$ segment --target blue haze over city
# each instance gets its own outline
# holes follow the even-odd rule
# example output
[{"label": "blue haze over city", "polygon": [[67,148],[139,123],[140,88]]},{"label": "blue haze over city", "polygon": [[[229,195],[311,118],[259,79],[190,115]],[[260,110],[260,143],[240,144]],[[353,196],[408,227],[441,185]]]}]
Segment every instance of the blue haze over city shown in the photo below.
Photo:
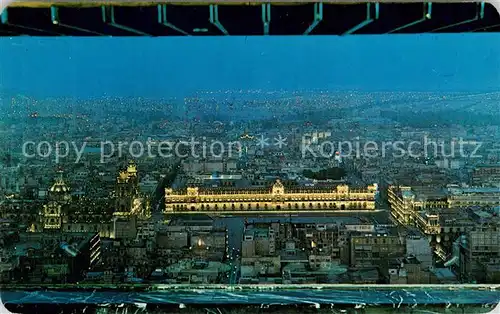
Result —
[{"label": "blue haze over city", "polygon": [[500,48],[496,34],[463,35],[424,34],[417,35],[330,37],[240,37],[216,38],[212,37],[180,38],[30,38],[22,37],[2,40],[0,46],[4,60],[0,65],[2,76],[0,82],[2,88],[39,97],[67,96],[82,97],[109,95],[116,96],[159,97],[180,96],[201,90],[236,89],[257,89],[268,90],[285,89],[290,91],[311,89],[381,91],[451,91],[456,92],[497,91],[499,82]]}]

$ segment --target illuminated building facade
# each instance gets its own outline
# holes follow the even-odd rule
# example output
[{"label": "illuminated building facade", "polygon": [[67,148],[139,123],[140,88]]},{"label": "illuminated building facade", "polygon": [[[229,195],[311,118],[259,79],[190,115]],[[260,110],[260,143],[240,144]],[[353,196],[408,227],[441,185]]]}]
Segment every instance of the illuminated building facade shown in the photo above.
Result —
[{"label": "illuminated building facade", "polygon": [[371,185],[361,190],[352,190],[346,185],[339,185],[335,187],[310,188],[306,187],[286,188],[279,179],[271,187],[241,189],[225,187],[221,188],[209,188],[192,186],[182,189],[175,189],[169,188],[165,189],[165,196],[166,212],[232,212],[239,211],[243,212],[258,211],[316,211],[353,210],[375,210],[375,196],[377,189],[377,185]]},{"label": "illuminated building facade", "polygon": [[43,207],[39,214],[38,221],[32,223],[29,232],[68,232],[73,233],[92,232],[96,232],[102,237],[111,237],[113,232],[111,223],[112,211],[110,208],[108,200],[94,200],[83,197],[73,199],[69,187],[64,181],[61,174],[60,176],[48,191],[48,202]]},{"label": "illuminated building facade", "polygon": [[440,232],[439,215],[434,213],[429,213],[441,208],[447,208],[448,206],[446,198],[432,198],[418,197],[411,187],[397,186],[393,185],[388,188],[388,198],[392,217],[402,225],[411,226],[417,226],[420,230],[426,234],[436,234]]},{"label": "illuminated building facade", "polygon": [[136,202],[135,199],[137,199],[139,195],[139,182],[137,174],[137,169],[135,163],[132,161],[130,161],[126,169],[120,171],[117,180],[116,190],[115,209],[115,213],[123,215],[127,214],[131,212]]},{"label": "illuminated building facade", "polygon": [[411,187],[390,186],[388,190],[388,198],[391,208],[391,213],[392,217],[396,219],[400,224],[405,225],[413,225],[414,215],[413,204],[415,196],[411,191]]},{"label": "illuminated building facade", "polygon": [[125,170],[121,170],[117,179],[116,188],[114,197],[94,199],[87,197],[72,197],[69,186],[65,183],[61,174],[48,192],[48,202],[43,207],[36,222],[31,223],[30,232],[54,231],[63,232],[98,232],[100,237],[115,238],[125,233],[128,237],[135,236],[136,218],[145,219],[150,218],[149,200],[140,195],[137,173],[137,169],[134,163],[130,162]]},{"label": "illuminated building facade", "polygon": [[43,207],[42,223],[43,229],[60,229],[62,225],[63,206],[68,205],[71,200],[70,188],[66,184],[62,178],[62,174],[60,176],[49,190],[48,196],[50,201],[45,205]]},{"label": "illuminated building facade", "polygon": [[117,178],[117,182],[115,194],[115,204],[114,217],[121,217],[134,215],[142,219],[146,219],[151,217],[150,206],[150,199],[141,195],[140,190],[137,167],[134,161],[130,161],[126,168],[120,172]]},{"label": "illuminated building facade", "polygon": [[463,232],[468,224],[460,222],[460,213],[459,209],[472,207],[493,208],[500,206],[500,189],[491,187],[483,187],[465,188],[455,187],[449,188],[446,197],[427,197],[420,195],[410,187],[398,186],[394,185],[389,187],[388,192],[388,198],[390,205],[392,217],[402,225],[418,227],[422,232],[428,235],[433,235],[432,240],[441,243],[437,246],[447,247],[456,237],[458,232]]}]

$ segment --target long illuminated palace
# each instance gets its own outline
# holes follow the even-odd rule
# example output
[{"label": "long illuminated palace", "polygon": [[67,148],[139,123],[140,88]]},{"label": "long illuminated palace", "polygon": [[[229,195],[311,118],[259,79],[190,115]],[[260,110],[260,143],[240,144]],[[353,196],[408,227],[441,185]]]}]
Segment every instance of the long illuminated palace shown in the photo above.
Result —
[{"label": "long illuminated palace", "polygon": [[317,188],[313,187],[299,187],[287,188],[278,179],[271,186],[262,188],[248,188],[242,189],[223,187],[224,188],[199,187],[193,186],[180,189],[165,188],[165,212],[249,212],[254,211],[258,212],[269,211],[323,211],[346,210],[375,210],[375,195],[377,191],[377,185],[370,185],[366,189],[352,190],[346,185],[341,185]]}]

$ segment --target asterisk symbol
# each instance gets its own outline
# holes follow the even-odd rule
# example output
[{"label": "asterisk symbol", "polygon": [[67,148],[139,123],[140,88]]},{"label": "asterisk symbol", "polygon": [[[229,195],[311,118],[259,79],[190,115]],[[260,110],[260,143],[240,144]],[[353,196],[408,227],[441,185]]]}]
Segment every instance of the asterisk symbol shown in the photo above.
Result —
[{"label": "asterisk symbol", "polygon": [[267,146],[269,146],[269,142],[268,144],[269,139],[264,137],[262,134],[258,140],[257,138],[257,145],[260,146],[261,149],[263,149]]},{"label": "asterisk symbol", "polygon": [[287,138],[284,138],[280,135],[279,134],[277,138],[274,138],[275,142],[275,146],[278,146],[279,149],[281,149],[284,147],[282,146],[287,146],[287,142],[286,144]]}]

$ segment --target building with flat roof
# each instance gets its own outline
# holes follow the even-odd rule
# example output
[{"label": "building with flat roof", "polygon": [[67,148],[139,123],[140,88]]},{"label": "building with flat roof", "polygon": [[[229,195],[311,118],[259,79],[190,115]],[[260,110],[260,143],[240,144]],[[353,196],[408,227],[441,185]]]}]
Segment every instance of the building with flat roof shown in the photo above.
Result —
[{"label": "building with flat roof", "polygon": [[371,185],[364,189],[350,189],[349,186],[343,184],[334,186],[317,188],[305,187],[285,187],[280,180],[276,180],[271,186],[260,188],[251,187],[247,188],[211,188],[195,186],[179,189],[165,188],[165,213],[180,212],[234,212],[239,211],[244,212],[259,211],[317,211],[354,210],[375,210],[375,196],[377,189],[376,185]]},{"label": "building with flat roof", "polygon": [[396,227],[390,227],[386,228],[378,228],[373,232],[355,232],[351,233],[349,238],[350,258],[350,265],[353,267],[363,268],[364,267],[378,267],[387,268],[389,259],[401,257],[405,254],[406,244],[406,238],[399,234]]},{"label": "building with flat roof", "polygon": [[452,207],[466,207],[470,206],[493,207],[500,206],[500,187],[469,187],[467,188],[453,187],[449,189],[450,194],[448,198],[449,206]]},{"label": "building with flat roof", "polygon": [[[85,232],[81,233],[71,232],[72,233],[64,232],[59,233],[45,232],[33,233],[29,232],[20,234],[18,242],[13,249],[15,257],[18,259],[17,266],[21,274],[28,274],[22,280],[27,280],[33,282],[38,282],[51,281],[55,283],[68,282],[76,282],[84,278],[84,273],[97,267],[101,264],[101,247],[99,234],[95,232],[91,233]],[[15,280],[20,278],[12,278]]]},{"label": "building with flat roof", "polygon": [[500,187],[500,164],[492,164],[490,165],[480,165],[475,168],[472,174],[471,182],[475,186],[495,186]]},{"label": "building with flat roof", "polygon": [[183,284],[210,284],[217,283],[218,279],[225,273],[229,272],[230,269],[228,265],[220,262],[212,261],[207,261],[200,259],[183,259],[176,263],[162,269],[165,277],[165,282]]},{"label": "building with flat roof", "polygon": [[399,224],[406,226],[416,226],[424,233],[428,235],[434,235],[439,233],[439,213],[449,208],[449,201],[446,190],[436,187],[412,187],[406,186],[390,185],[388,189],[388,200],[390,205],[391,215]]},{"label": "building with flat roof", "polygon": [[500,218],[489,212],[478,210],[470,210],[471,218],[475,220],[476,224],[465,232],[463,240],[460,244],[460,275],[462,280],[468,282],[474,281],[492,283],[494,282],[488,282],[488,275],[493,278],[492,274],[499,271],[495,268],[500,262]]},{"label": "building with flat roof", "polygon": [[438,193],[431,197],[429,195],[421,194],[417,194],[411,187],[397,186],[389,186],[388,191],[388,200],[390,205],[391,215],[396,221],[402,225],[409,226],[416,226],[426,234],[435,234],[439,233],[439,216],[437,212],[447,207],[447,203],[446,198],[442,199],[442,194]]}]

